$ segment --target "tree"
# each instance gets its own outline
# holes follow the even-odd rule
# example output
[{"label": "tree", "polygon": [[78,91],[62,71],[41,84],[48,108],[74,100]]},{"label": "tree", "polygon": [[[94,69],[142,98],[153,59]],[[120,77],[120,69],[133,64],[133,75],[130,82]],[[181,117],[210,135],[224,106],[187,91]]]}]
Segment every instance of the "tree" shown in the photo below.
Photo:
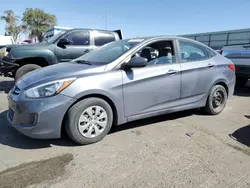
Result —
[{"label": "tree", "polygon": [[31,38],[36,38],[41,42],[43,38],[43,36],[46,30],[56,25],[56,16],[52,14],[47,13],[40,9],[36,8],[35,9],[31,8],[27,8],[23,14],[23,16],[22,20],[26,26],[30,33],[29,34]]},{"label": "tree", "polygon": [[0,19],[5,21],[6,23],[5,29],[8,34],[8,35],[12,36],[15,41],[16,41],[19,34],[25,30],[25,26],[21,24],[20,17],[16,15],[15,14],[13,10],[5,10],[4,13],[5,14],[1,16]]}]

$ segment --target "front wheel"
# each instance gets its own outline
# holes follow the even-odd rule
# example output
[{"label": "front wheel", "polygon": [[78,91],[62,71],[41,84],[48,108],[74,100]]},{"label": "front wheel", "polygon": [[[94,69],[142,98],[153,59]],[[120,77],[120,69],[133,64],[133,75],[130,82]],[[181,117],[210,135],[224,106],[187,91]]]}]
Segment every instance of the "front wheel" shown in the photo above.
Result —
[{"label": "front wheel", "polygon": [[67,114],[66,119],[66,131],[70,138],[79,144],[83,144],[84,145],[94,143],[99,141],[105,137],[108,133],[111,128],[113,121],[113,114],[112,109],[109,104],[105,101],[99,98],[87,98],[77,103],[70,108]]},{"label": "front wheel", "polygon": [[214,85],[212,89],[207,100],[206,106],[205,107],[205,111],[210,114],[212,115],[216,115],[221,113],[222,112],[226,105],[227,99],[227,92],[225,88],[221,85]]}]

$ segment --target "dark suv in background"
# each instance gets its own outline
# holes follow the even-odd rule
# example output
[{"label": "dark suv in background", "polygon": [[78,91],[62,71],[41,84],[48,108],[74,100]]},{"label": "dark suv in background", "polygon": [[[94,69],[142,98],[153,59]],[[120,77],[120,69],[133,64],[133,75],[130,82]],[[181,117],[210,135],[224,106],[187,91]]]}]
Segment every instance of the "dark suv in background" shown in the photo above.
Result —
[{"label": "dark suv in background", "polygon": [[250,44],[238,44],[240,45],[235,45],[225,46],[221,49],[220,53],[227,58],[233,61],[234,64],[236,69],[236,85],[240,87],[242,87],[246,85],[250,77]]},{"label": "dark suv in background", "polygon": [[7,49],[8,55],[4,57],[0,61],[0,74],[9,77],[13,77],[17,80],[18,79],[27,73],[36,69],[50,65],[63,62],[68,62],[103,45],[113,41],[119,40],[123,38],[121,30],[111,31],[104,30],[84,29],[70,29],[72,30],[63,31],[59,33],[51,38],[38,44],[16,45],[9,46]]}]

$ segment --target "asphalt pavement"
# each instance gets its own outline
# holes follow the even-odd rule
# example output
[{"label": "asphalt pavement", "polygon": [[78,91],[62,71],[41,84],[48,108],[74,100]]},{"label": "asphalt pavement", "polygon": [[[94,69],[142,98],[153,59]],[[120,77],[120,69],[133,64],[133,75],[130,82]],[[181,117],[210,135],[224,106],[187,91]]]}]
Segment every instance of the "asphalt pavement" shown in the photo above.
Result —
[{"label": "asphalt pavement", "polygon": [[150,118],[125,124],[112,130],[110,134],[101,141],[95,144],[84,146],[78,146],[65,135],[62,139],[52,140],[35,140],[24,136],[9,127],[6,116],[8,106],[6,97],[9,90],[13,85],[13,80],[0,78],[0,188],[7,187],[89,187],[99,187],[104,188],[117,187],[164,187],[207,188],[211,187],[226,188],[250,188],[250,88],[237,89],[233,97],[228,103],[223,113],[217,116],[208,116],[197,110],[193,110]]}]

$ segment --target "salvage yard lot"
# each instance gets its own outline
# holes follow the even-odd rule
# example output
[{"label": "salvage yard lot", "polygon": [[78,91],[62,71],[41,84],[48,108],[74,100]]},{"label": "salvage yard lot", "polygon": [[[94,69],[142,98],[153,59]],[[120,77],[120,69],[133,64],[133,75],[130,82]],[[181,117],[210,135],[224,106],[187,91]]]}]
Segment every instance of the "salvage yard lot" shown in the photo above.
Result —
[{"label": "salvage yard lot", "polygon": [[151,118],[126,124],[115,129],[106,137],[98,143],[86,146],[77,146],[66,137],[56,140],[36,140],[25,137],[9,127],[6,119],[7,101],[6,94],[13,84],[11,80],[0,78],[0,187],[100,187],[193,187],[237,187],[250,188],[250,180],[250,89],[237,89],[234,96],[229,102],[223,113],[217,116],[208,116],[194,110]]}]

